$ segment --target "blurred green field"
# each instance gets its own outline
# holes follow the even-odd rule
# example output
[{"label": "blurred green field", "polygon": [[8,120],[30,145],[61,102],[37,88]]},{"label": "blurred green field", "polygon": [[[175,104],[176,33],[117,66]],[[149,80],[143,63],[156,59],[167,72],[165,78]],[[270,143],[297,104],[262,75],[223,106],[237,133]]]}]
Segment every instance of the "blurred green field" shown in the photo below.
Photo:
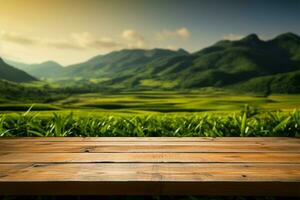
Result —
[{"label": "blurred green field", "polygon": [[61,100],[55,101],[51,103],[39,103],[35,104],[35,102],[30,103],[14,102],[4,102],[0,104],[0,113],[11,113],[25,111],[33,105],[32,111],[37,112],[38,111],[40,115],[46,115],[54,113],[68,113],[72,112],[76,115],[84,116],[85,115],[91,116],[100,115],[122,115],[133,114],[137,115],[166,113],[170,114],[175,113],[204,113],[202,112],[226,113],[235,112],[241,110],[246,105],[267,111],[279,110],[284,111],[289,111],[300,108],[300,95],[274,95],[266,97],[258,96],[231,94],[221,90],[212,92],[207,91],[201,92],[197,91],[187,92],[154,91],[142,92],[106,93],[93,93],[77,95],[73,95]]}]

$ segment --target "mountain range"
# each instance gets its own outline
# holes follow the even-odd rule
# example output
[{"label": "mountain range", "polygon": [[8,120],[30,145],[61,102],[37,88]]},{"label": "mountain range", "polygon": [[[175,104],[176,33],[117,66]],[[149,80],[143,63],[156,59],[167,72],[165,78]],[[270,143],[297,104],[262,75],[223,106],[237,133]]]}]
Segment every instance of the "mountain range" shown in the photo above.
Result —
[{"label": "mountain range", "polygon": [[108,87],[140,89],[159,88],[178,89],[208,87],[208,86],[219,87],[228,87],[247,91],[271,93],[276,92],[300,93],[300,37],[292,33],[286,33],[266,41],[262,40],[255,34],[249,35],[237,41],[222,40],[209,47],[193,53],[189,53],[182,49],[175,51],[163,49],[153,49],[149,50],[139,49],[128,49],[117,51],[104,55],[97,56],[85,62],[69,66],[63,67],[57,63],[51,61],[39,64],[32,65],[28,65],[5,60],[10,64],[38,78],[50,78],[54,79],[63,78],[71,78],[78,77],[86,79],[97,79],[102,80],[98,83]]}]

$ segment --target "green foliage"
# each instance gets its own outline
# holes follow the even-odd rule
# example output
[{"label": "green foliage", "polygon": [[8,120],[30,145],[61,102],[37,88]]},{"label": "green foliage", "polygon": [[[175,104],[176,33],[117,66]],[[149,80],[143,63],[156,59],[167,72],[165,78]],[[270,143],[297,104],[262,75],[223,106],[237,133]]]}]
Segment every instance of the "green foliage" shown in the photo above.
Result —
[{"label": "green foliage", "polygon": [[263,112],[258,114],[251,108],[247,107],[242,112],[235,114],[217,116],[212,114],[172,115],[119,116],[115,116],[83,117],[75,117],[72,113],[65,115],[53,113],[53,116],[45,118],[36,116],[38,114],[31,114],[30,110],[25,113],[16,116],[4,115],[0,116],[0,135],[3,136],[94,136],[109,136],[107,137],[122,136],[148,137],[171,136],[175,137],[184,136],[190,136],[194,137],[201,136],[208,136],[212,137],[225,136],[223,137],[232,136],[299,136],[300,132],[300,111],[296,110],[291,113],[275,112]]},{"label": "green foliage", "polygon": [[300,71],[295,71],[293,72],[280,74],[268,76],[259,77],[251,79],[242,83],[237,84],[229,87],[235,90],[243,92],[247,92],[260,93],[265,95],[266,96],[270,94],[278,93],[285,94],[296,94],[300,92]]},{"label": "green foliage", "polygon": [[[44,87],[35,87],[33,82],[31,86],[26,86],[22,84],[3,80],[0,80],[0,101],[7,102],[11,103],[16,102],[49,102],[64,98],[67,96],[68,92],[62,89],[55,89]],[[6,106],[2,105],[4,104],[0,105],[0,110]],[[19,106],[15,106],[16,110]]]}]

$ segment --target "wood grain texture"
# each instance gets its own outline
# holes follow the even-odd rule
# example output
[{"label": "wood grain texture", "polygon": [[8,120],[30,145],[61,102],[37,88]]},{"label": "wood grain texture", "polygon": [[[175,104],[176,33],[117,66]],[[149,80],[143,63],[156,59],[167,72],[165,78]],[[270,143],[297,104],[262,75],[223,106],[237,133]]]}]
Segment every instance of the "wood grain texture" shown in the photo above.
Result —
[{"label": "wood grain texture", "polygon": [[27,164],[0,164],[5,167],[10,169],[0,173],[1,178],[0,182],[7,181],[14,181],[25,180],[34,182],[61,181],[148,181],[178,181],[182,182],[215,181],[229,182],[238,181],[238,182],[257,181],[270,182],[278,180],[280,177],[280,182],[295,182],[299,181],[300,173],[300,164],[231,164],[218,164],[212,163],[208,164],[164,163],[106,163],[93,163],[75,164],[71,163],[67,164],[39,164],[29,163]]},{"label": "wood grain texture", "polygon": [[231,138],[11,138],[0,138],[0,195],[215,195],[244,195],[259,196],[263,195],[290,196],[300,197],[300,140],[296,138],[236,138]]},{"label": "wood grain texture", "polygon": [[197,153],[206,152],[300,152],[300,143],[290,143],[286,142],[282,143],[262,142],[245,143],[217,142],[205,142],[200,144],[192,142],[177,143],[169,142],[160,143],[148,142],[134,143],[128,142],[119,144],[112,142],[99,143],[83,142],[77,142],[73,143],[68,142],[64,143],[60,142],[47,142],[37,143],[31,142],[15,143],[9,143],[1,143],[0,152],[52,152],[79,153],[86,152],[109,153],[140,152],[159,152],[163,153],[172,152],[199,152]]},{"label": "wood grain texture", "polygon": [[3,163],[291,163],[300,164],[300,153],[89,153],[91,154],[83,153],[0,153],[0,164]]}]

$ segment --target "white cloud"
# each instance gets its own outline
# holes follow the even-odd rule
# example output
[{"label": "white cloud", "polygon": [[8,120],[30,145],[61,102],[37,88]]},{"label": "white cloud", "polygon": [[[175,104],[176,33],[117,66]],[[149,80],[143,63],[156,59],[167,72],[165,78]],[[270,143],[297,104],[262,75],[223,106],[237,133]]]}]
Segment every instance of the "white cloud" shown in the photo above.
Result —
[{"label": "white cloud", "polygon": [[95,49],[108,50],[113,50],[117,49],[124,48],[125,45],[112,39],[112,38],[105,37],[97,38],[93,36],[89,33],[88,32],[85,32],[81,33],[73,33],[71,36],[71,37],[74,41],[76,43],[80,46],[87,49],[91,48]]},{"label": "white cloud", "polygon": [[124,30],[122,34],[122,38],[129,42],[128,47],[131,48],[141,48],[145,47],[145,40],[143,36],[136,31],[134,30],[130,30],[130,29],[128,30]]},{"label": "white cloud", "polygon": [[37,46],[55,48],[60,49],[83,50],[89,49],[112,50],[123,48],[125,47],[125,45],[117,42],[110,38],[97,38],[93,37],[90,33],[86,32],[82,33],[74,33],[64,39],[54,39],[34,37],[22,35],[18,33],[8,32],[2,31],[0,34],[0,38],[1,42],[7,42],[16,44],[24,46]]},{"label": "white cloud", "polygon": [[71,34],[71,38],[75,41],[81,46],[87,46],[87,44],[91,42],[93,40],[94,40],[93,36],[88,32],[83,32],[81,33],[73,33]]},{"label": "white cloud", "polygon": [[184,40],[186,40],[190,38],[191,34],[191,33],[187,28],[183,27],[181,28],[180,28],[176,30],[172,31],[168,30],[164,30],[158,33],[157,34],[157,38],[161,40],[165,40],[169,39],[178,38]]},{"label": "white cloud", "polygon": [[42,38],[23,35],[19,33],[7,32],[4,31],[0,32],[0,42],[6,42],[11,43],[23,46],[34,46],[54,48],[60,49],[79,50],[83,50],[92,49],[96,50],[107,51],[118,50],[124,48],[143,48],[146,46],[144,37],[137,32],[133,30],[124,30],[121,35],[123,40],[119,41],[115,39],[107,37],[94,37],[91,33],[87,32],[77,33],[73,33],[66,37],[62,39],[56,39]]},{"label": "white cloud", "polygon": [[188,39],[191,35],[190,31],[186,28],[181,28],[176,31],[176,32],[179,37],[183,39]]},{"label": "white cloud", "polygon": [[52,39],[35,37],[23,35],[19,33],[1,31],[0,34],[0,38],[1,42],[7,42],[16,44],[24,46],[44,46],[61,49],[81,49],[83,48],[79,45],[69,40],[63,39],[56,39],[54,40]]},{"label": "white cloud", "polygon": [[36,45],[38,45],[46,47],[56,48],[58,49],[62,49],[79,50],[83,50],[84,48],[84,47],[78,44],[73,42],[70,40],[63,39],[59,40],[43,39],[41,39],[39,44]]},{"label": "white cloud", "polygon": [[13,32],[0,31],[0,37],[1,41],[5,41],[14,43],[18,43],[24,45],[36,45],[34,44],[38,43],[38,39],[37,39],[30,37],[23,36],[17,33]]},{"label": "white cloud", "polygon": [[223,36],[224,41],[225,40],[228,40],[233,41],[243,39],[241,38],[246,37],[244,35],[234,34],[230,34]]}]

